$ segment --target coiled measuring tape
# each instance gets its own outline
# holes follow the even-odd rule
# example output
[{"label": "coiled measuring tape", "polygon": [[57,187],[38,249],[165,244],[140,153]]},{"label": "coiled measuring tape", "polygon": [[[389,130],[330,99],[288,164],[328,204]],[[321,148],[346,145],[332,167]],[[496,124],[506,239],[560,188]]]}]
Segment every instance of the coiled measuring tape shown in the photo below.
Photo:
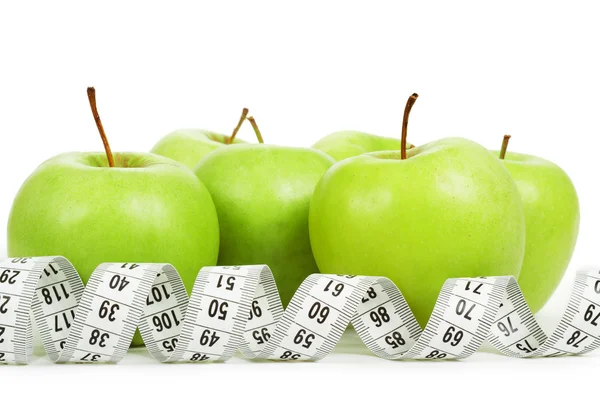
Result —
[{"label": "coiled measuring tape", "polygon": [[63,257],[10,258],[0,261],[0,363],[26,364],[32,353],[32,310],[46,354],[55,363],[84,363],[117,362],[125,356],[137,327],[152,358],[160,362],[207,362],[228,360],[239,350],[247,358],[287,361],[298,360],[319,360],[331,352],[350,322],[366,346],[377,356],[387,359],[416,359],[429,360],[460,359],[474,354],[486,338],[501,353],[514,357],[554,356],[589,352],[600,346],[600,270],[585,270],[577,274],[571,296],[563,318],[551,336],[547,337],[535,321],[514,278],[505,276],[448,279],[443,286],[428,324],[422,331],[398,288],[386,277],[312,274],[303,282],[284,311],[270,269],[265,265],[205,267],[199,271],[190,299],[176,269],[168,264],[104,263],[96,268],[85,287],[72,264]]}]

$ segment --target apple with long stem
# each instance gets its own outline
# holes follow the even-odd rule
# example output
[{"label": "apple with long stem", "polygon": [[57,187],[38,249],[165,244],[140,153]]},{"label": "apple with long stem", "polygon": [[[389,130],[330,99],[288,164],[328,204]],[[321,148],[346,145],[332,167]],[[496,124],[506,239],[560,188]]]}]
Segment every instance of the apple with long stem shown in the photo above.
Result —
[{"label": "apple with long stem", "polygon": [[427,322],[441,288],[446,278],[495,275],[519,275],[525,247],[525,219],[518,189],[500,160],[479,144],[463,138],[446,138],[409,149],[406,142],[409,113],[418,96],[414,93],[407,101],[403,120],[401,146],[395,150],[369,153],[340,161],[327,171],[317,185],[310,205],[309,228],[312,250],[319,269],[322,273],[379,275],[391,278],[402,291],[421,325]]},{"label": "apple with long stem", "polygon": [[236,137],[239,130],[248,115],[248,109],[244,107],[238,123],[230,136],[228,136],[201,129],[179,129],[168,134],[158,141],[151,150],[152,153],[158,154],[180,162],[187,166],[188,168],[193,169],[202,158],[212,151],[218,148],[233,144],[246,143]]},{"label": "apple with long stem", "polygon": [[302,281],[310,274],[318,271],[311,249],[308,230],[308,208],[315,186],[321,177],[334,162],[332,158],[321,152],[313,149],[288,147],[263,144],[262,136],[253,117],[248,118],[260,143],[223,147],[215,150],[202,159],[195,169],[196,174],[206,186],[211,194],[219,216],[220,236],[219,265],[258,264],[267,264],[273,272],[284,306],[288,302]]},{"label": "apple with long stem", "polygon": [[511,175],[519,190],[524,208],[526,228],[526,243],[523,263],[518,282],[533,313],[538,312],[550,297],[560,282],[572,256],[577,241],[580,217],[578,197],[574,185],[566,172],[557,165],[547,160],[535,156],[507,151],[510,135],[505,135],[500,152],[496,152]]},{"label": "apple with long stem", "polygon": [[[315,143],[312,147],[322,151],[331,156],[338,161],[355,156],[376,151],[391,150],[396,150],[400,147],[405,149],[414,147],[414,145],[406,143],[402,144],[400,140],[396,138],[380,136],[358,131],[338,131],[325,136]],[[410,107],[407,111],[410,112]]]},{"label": "apple with long stem", "polygon": [[[13,257],[60,255],[67,257],[74,265],[85,283],[98,265],[104,262],[161,262],[173,264],[179,272],[188,291],[192,289],[197,273],[202,266],[215,264],[218,256],[219,234],[217,214],[209,192],[190,170],[178,162],[151,153],[112,153],[97,111],[94,88],[88,88],[88,95],[93,114],[105,148],[105,153],[67,153],[56,156],[41,164],[24,182],[14,200],[8,222],[8,256]],[[133,344],[142,344],[141,337],[137,335]]]}]

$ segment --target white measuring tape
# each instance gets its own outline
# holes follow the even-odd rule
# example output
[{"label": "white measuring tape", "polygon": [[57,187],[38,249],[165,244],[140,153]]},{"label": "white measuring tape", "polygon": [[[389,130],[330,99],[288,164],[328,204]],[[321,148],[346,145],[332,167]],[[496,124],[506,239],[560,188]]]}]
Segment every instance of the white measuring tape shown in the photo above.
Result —
[{"label": "white measuring tape", "polygon": [[160,362],[207,362],[228,360],[239,349],[246,358],[280,360],[319,360],[331,352],[349,323],[353,325],[362,341],[377,356],[387,359],[417,359],[432,360],[465,358],[474,353],[486,339],[503,354],[515,357],[551,356],[586,353],[600,346],[600,270],[579,271],[564,317],[549,339],[534,320],[514,277],[489,277],[449,279],[445,282],[426,328],[422,331],[398,288],[386,277],[313,274],[303,282],[284,312],[270,268],[264,265],[221,267],[203,267],[199,273],[190,299],[175,268],[167,264],[104,263],[96,268],[85,287],[73,266],[63,257],[10,258],[0,261],[0,363],[26,364],[32,353],[32,311],[47,355],[55,363],[86,363],[117,362],[125,356],[137,327],[151,355]]}]

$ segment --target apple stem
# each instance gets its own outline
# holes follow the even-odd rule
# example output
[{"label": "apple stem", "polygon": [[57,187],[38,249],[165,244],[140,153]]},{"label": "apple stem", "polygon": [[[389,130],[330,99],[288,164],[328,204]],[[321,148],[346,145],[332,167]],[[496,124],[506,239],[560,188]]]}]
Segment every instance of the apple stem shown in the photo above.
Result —
[{"label": "apple stem", "polygon": [[407,131],[409,115],[412,108],[418,97],[418,93],[413,93],[408,99],[405,107],[403,121],[402,126],[401,149],[401,159],[403,160],[407,158],[406,152],[407,144]]},{"label": "apple stem", "polygon": [[95,87],[87,87],[87,93],[90,105],[94,119],[104,145],[105,151],[107,156],[109,167],[114,167],[114,160],[113,155],[111,151],[109,143],[107,138],[97,109],[95,91]]},{"label": "apple stem", "polygon": [[250,122],[255,133],[259,143],[264,143],[262,136],[254,118],[254,117],[251,116],[247,118],[249,122]]},{"label": "apple stem", "polygon": [[234,139],[246,118],[249,111],[247,108],[243,108],[243,110],[240,118],[238,123],[228,140],[227,144],[232,144],[234,140]]},{"label": "apple stem", "polygon": [[505,159],[505,155],[507,150],[508,144],[511,137],[510,135],[504,135],[503,141],[499,157],[501,159]]}]

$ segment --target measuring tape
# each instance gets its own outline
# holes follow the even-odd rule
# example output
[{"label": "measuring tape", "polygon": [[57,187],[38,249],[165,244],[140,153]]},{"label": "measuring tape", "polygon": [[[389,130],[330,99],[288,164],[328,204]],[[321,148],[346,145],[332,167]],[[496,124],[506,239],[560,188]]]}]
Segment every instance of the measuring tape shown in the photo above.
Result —
[{"label": "measuring tape", "polygon": [[133,263],[104,263],[96,268],[85,287],[72,264],[63,257],[9,258],[0,262],[0,363],[26,364],[32,353],[32,312],[48,357],[55,363],[85,363],[118,362],[125,356],[137,327],[152,358],[160,362],[207,362],[228,360],[239,350],[247,358],[285,361],[300,360],[319,360],[331,352],[350,322],[366,346],[380,358],[433,360],[460,359],[474,354],[486,338],[501,353],[514,357],[554,356],[586,353],[600,346],[600,270],[585,270],[577,274],[571,296],[562,320],[551,336],[547,337],[534,319],[514,278],[509,276],[448,279],[443,286],[427,326],[422,331],[401,293],[392,281],[384,277],[314,274],[304,280],[284,312],[270,268],[264,265],[203,267],[199,272],[190,299],[176,269],[169,264]]}]

